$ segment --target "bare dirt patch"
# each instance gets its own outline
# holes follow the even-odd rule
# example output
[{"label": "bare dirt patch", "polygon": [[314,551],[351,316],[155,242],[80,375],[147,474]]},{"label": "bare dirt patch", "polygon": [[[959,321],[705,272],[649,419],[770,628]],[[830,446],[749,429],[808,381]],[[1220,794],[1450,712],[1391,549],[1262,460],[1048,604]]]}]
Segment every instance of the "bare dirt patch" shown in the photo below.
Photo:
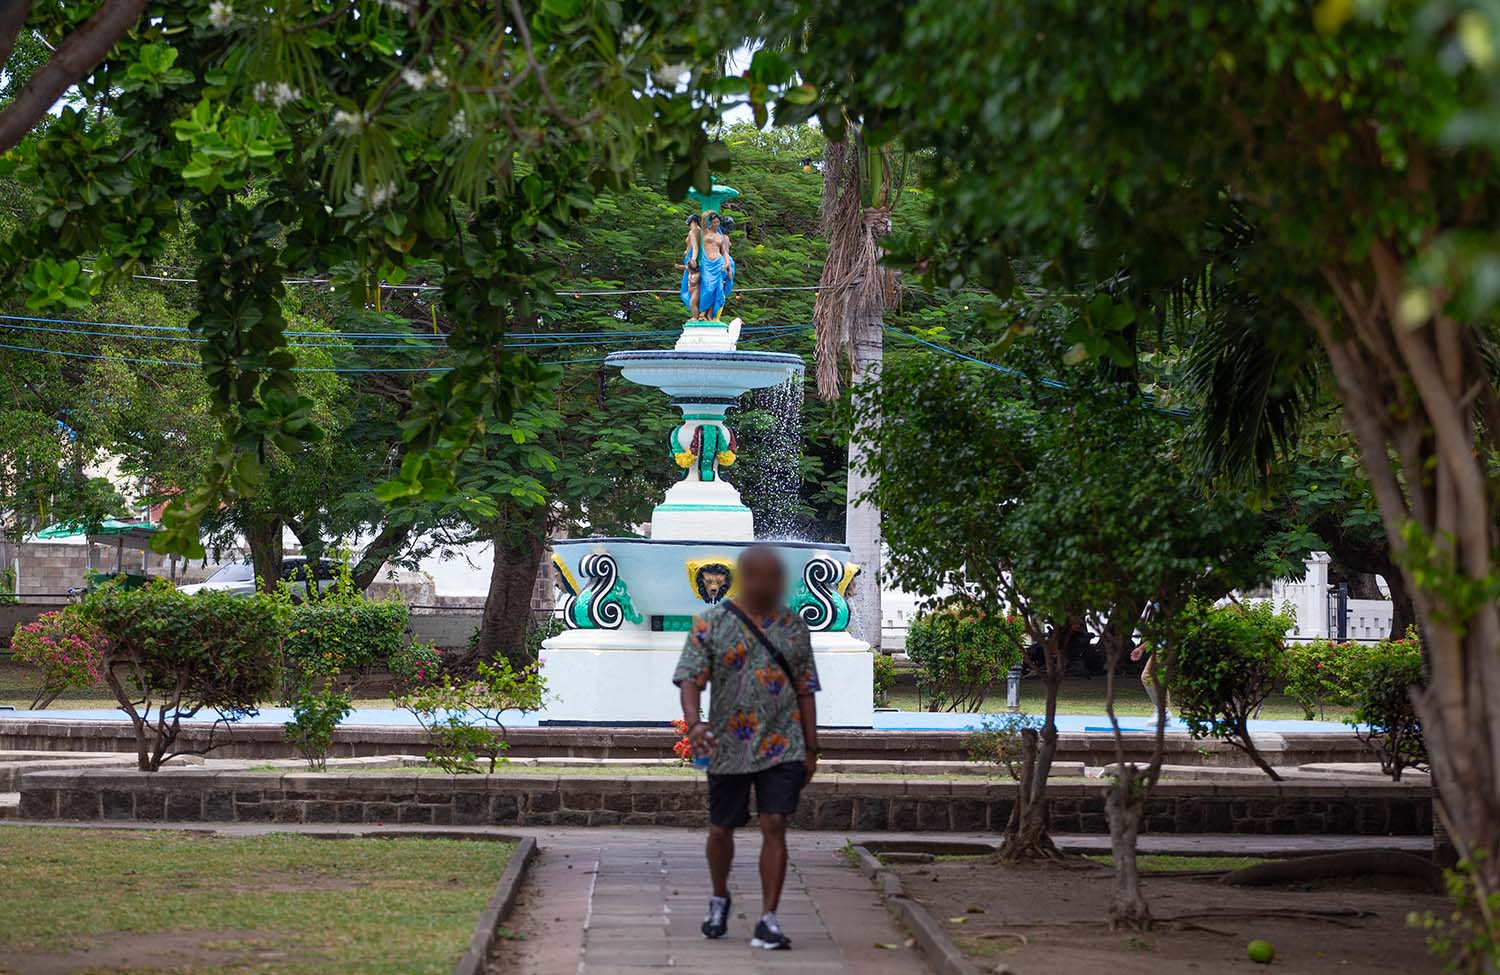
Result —
[{"label": "bare dirt patch", "polygon": [[19,953],[0,960],[0,972],[30,975],[76,975],[80,973],[143,972],[159,971],[172,972],[214,971],[222,968],[254,966],[287,961],[288,955],[275,932],[247,930],[221,930],[136,934],[118,933],[90,938],[85,945],[63,953]]},{"label": "bare dirt patch", "polygon": [[1002,866],[984,859],[889,865],[901,875],[907,893],[928,908],[982,971],[1009,971],[1019,975],[1055,975],[1059,972],[1107,971],[1120,975],[1261,970],[1246,957],[1246,944],[1254,938],[1269,941],[1277,952],[1274,970],[1285,975],[1327,975],[1332,970],[1405,973],[1437,972],[1441,965],[1427,954],[1422,933],[1405,925],[1408,911],[1448,911],[1445,898],[1375,881],[1355,889],[1344,883],[1292,888],[1239,888],[1221,884],[1211,877],[1145,877],[1144,891],[1156,919],[1180,918],[1143,933],[1111,932],[1105,920],[1113,870],[1092,864]]}]

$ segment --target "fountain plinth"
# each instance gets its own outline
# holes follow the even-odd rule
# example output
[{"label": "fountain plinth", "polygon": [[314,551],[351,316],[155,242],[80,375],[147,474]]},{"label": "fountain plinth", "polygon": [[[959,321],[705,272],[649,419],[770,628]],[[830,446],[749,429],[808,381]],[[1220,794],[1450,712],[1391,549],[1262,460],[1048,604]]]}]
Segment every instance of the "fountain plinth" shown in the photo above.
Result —
[{"label": "fountain plinth", "polygon": [[[653,511],[650,538],[619,537],[555,540],[553,558],[567,631],[543,643],[542,664],[553,701],[546,706],[544,721],[575,724],[664,723],[679,715],[678,692],[670,680],[693,616],[735,592],[734,566],[741,551],[755,541],[753,516],[722,472],[735,462],[737,443],[724,415],[746,391],[779,385],[804,367],[799,355],[737,350],[739,323],[689,321],[674,350],[616,352],[605,360],[629,381],[661,389],[684,416],[669,438],[670,455],[683,474]],[[823,690],[818,699],[820,724],[839,727],[870,727],[873,716],[873,659],[867,644],[849,635],[849,597],[860,571],[845,545],[809,542],[773,541],[788,570],[791,606],[807,621]]]}]

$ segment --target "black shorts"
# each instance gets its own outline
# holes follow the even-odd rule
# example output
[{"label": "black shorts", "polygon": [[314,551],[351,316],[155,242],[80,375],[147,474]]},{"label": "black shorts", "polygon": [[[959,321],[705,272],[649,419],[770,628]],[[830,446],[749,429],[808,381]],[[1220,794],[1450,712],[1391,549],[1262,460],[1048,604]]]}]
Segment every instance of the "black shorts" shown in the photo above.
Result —
[{"label": "black shorts", "polygon": [[799,796],[805,779],[805,767],[801,759],[776,765],[758,772],[739,774],[708,774],[709,819],[714,826],[733,828],[744,826],[749,822],[750,793],[754,786],[756,813],[793,815],[797,809]]}]

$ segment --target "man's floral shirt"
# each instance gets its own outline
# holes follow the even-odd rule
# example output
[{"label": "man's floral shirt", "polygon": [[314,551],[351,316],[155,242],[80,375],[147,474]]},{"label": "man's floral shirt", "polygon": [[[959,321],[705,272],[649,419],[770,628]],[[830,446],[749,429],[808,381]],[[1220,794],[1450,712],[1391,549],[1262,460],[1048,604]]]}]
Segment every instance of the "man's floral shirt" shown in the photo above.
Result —
[{"label": "man's floral shirt", "polygon": [[709,723],[719,745],[709,769],[712,774],[747,774],[806,757],[797,695],[816,693],[820,688],[806,624],[797,614],[786,609],[756,622],[792,668],[795,686],[757,637],[725,604],[715,605],[694,620],[673,677],[675,685],[690,680],[709,691]]}]

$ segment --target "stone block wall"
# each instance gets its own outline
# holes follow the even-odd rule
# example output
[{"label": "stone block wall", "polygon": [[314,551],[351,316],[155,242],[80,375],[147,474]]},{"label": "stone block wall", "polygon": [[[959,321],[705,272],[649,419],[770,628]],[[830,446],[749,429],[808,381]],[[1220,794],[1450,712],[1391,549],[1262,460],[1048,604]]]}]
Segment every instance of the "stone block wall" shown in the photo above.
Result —
[{"label": "stone block wall", "polygon": [[[701,827],[706,824],[706,781],[699,777],[673,776],[372,774],[217,772],[192,769],[165,770],[154,774],[120,769],[34,771],[22,777],[19,815],[28,819],[530,826],[656,826]],[[1147,808],[1145,830],[1154,833],[1431,835],[1431,788],[1409,784],[1313,782],[1240,784],[1196,782],[1162,783]],[[1014,782],[828,776],[809,785],[793,824],[802,829],[847,831],[1002,832],[1017,792]],[[1052,787],[1052,830],[1061,833],[1107,833],[1104,802],[1107,785],[1092,783],[1060,783]]]}]

